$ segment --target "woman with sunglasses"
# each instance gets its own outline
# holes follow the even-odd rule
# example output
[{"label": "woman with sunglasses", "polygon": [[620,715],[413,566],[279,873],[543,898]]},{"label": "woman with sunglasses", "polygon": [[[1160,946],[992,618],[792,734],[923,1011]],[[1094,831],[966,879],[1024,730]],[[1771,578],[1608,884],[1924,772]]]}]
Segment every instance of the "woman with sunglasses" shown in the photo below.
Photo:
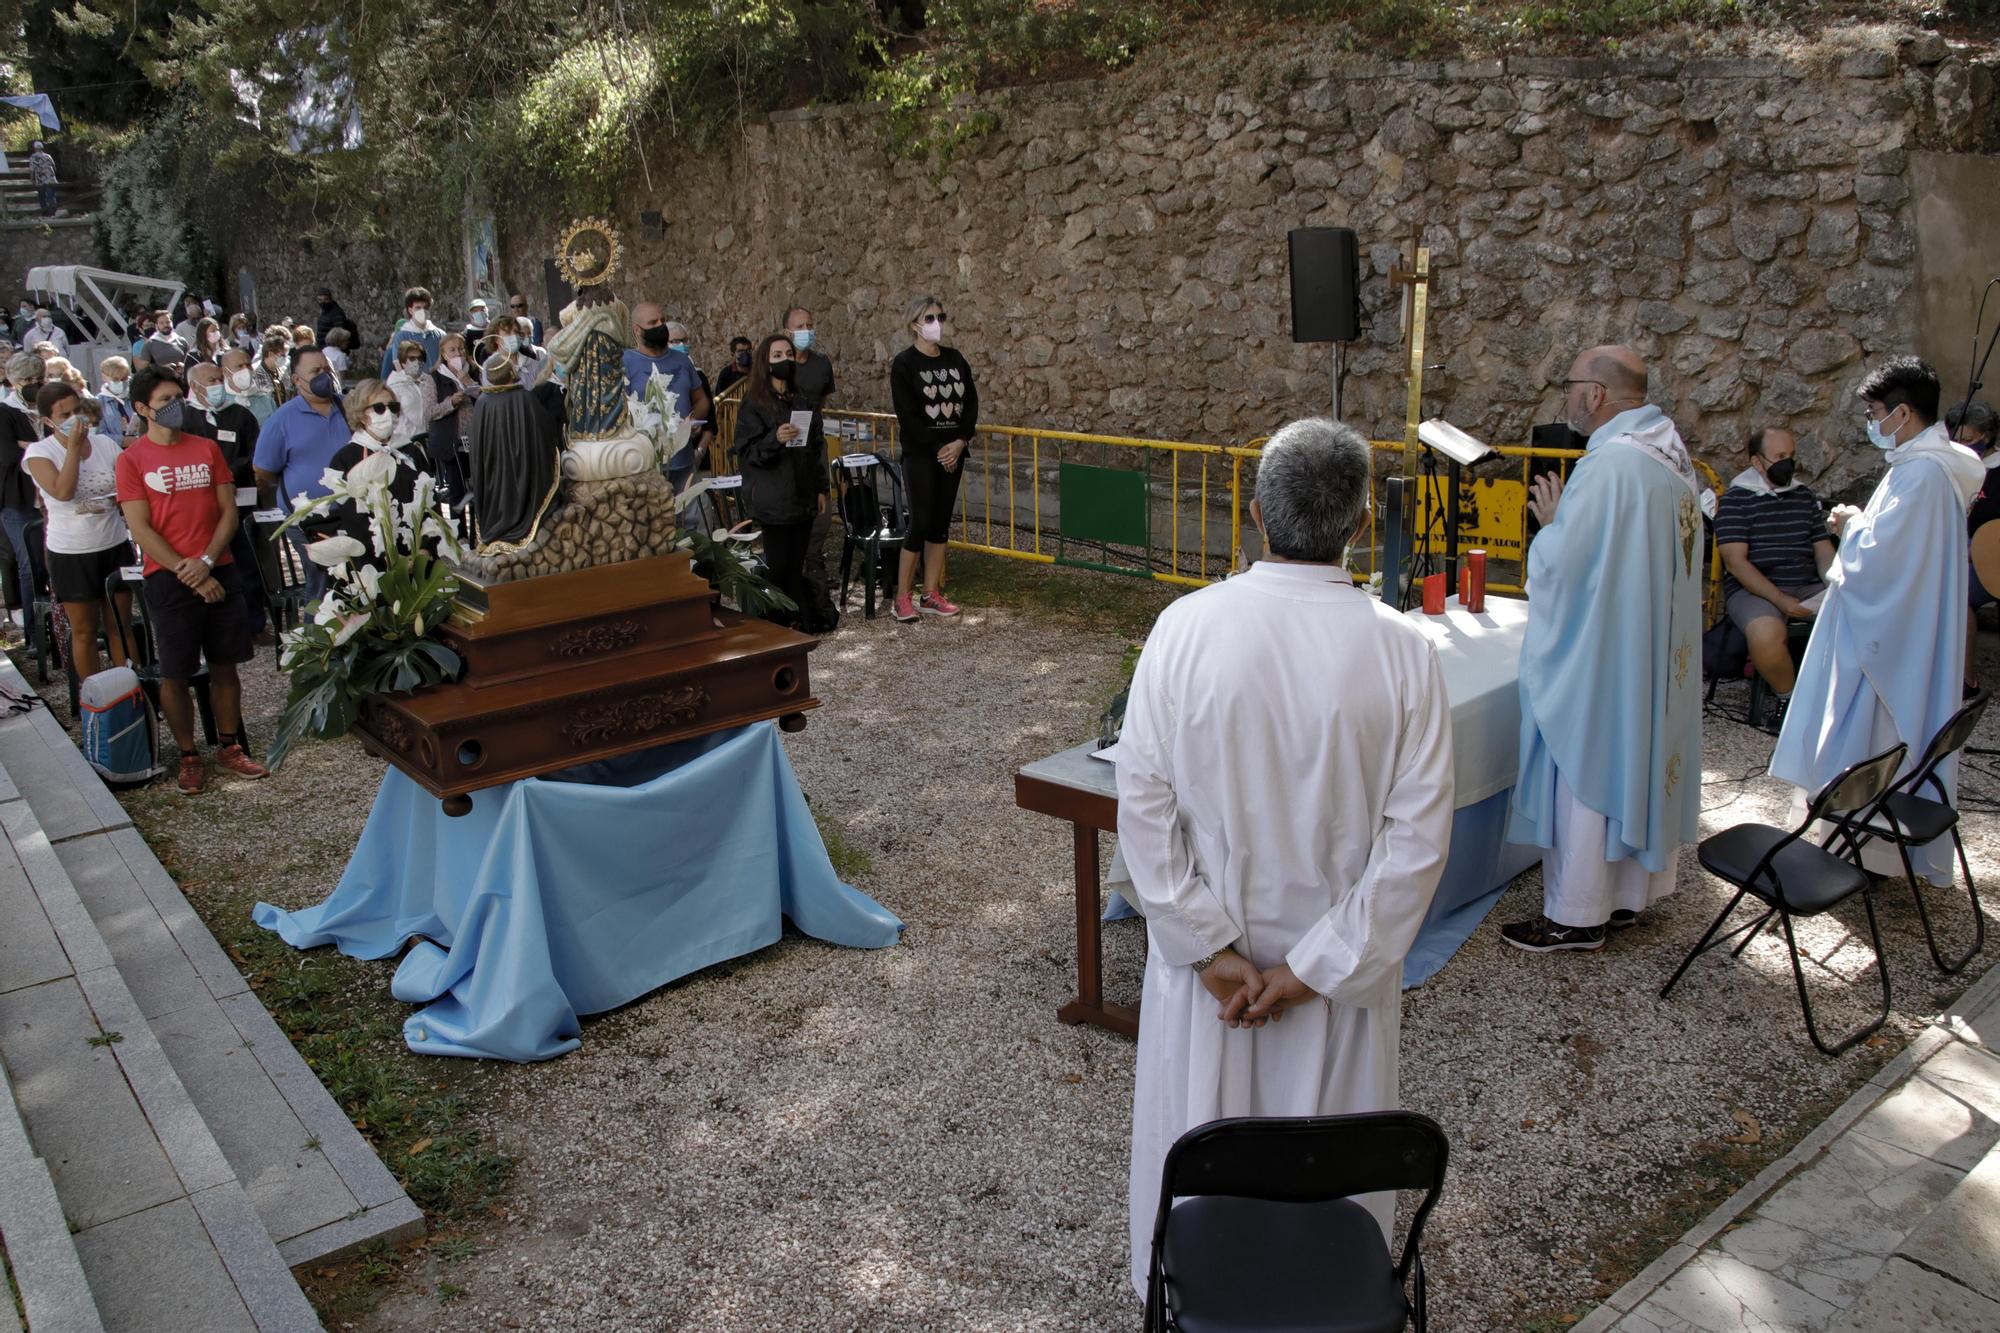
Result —
[{"label": "woman with sunglasses", "polygon": [[[945,597],[942,589],[946,546],[966,455],[977,429],[978,397],[970,364],[956,349],[943,345],[949,318],[937,297],[925,295],[909,303],[905,321],[914,343],[893,360],[890,373],[893,405],[897,417],[910,519],[901,560],[893,617],[900,622],[913,622],[922,614],[955,617],[960,609]],[[923,575],[921,598],[912,599],[920,561]]]},{"label": "woman with sunglasses", "polygon": [[[395,391],[382,381],[370,377],[355,384],[343,399],[344,414],[354,433],[349,443],[335,452],[328,466],[344,475],[370,454],[386,452],[394,457],[398,465],[389,485],[390,493],[399,503],[408,504],[414,499],[417,477],[430,471],[421,447],[398,441],[400,418],[404,410]],[[314,536],[327,535],[333,531],[343,532],[370,547],[371,538],[368,518],[348,501],[341,504],[325,529],[315,528]]]}]

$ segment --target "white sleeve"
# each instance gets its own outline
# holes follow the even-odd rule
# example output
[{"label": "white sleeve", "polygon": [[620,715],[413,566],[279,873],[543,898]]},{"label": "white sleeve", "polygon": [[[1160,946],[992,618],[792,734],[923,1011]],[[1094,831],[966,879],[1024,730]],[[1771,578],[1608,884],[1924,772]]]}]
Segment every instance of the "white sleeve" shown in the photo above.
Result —
[{"label": "white sleeve", "polygon": [[1445,866],[1454,808],[1454,780],[1449,701],[1437,653],[1426,645],[1427,676],[1404,720],[1395,755],[1396,770],[1362,877],[1290,950],[1286,959],[1294,974],[1319,994],[1339,1004],[1362,1003],[1398,974],[1430,906]]},{"label": "white sleeve", "polygon": [[1142,654],[1129,695],[1116,763],[1119,794],[1118,832],[1121,851],[1153,943],[1165,961],[1176,966],[1191,964],[1235,942],[1243,931],[1228,917],[1221,899],[1196,859],[1194,846],[1180,814],[1174,783],[1172,743],[1177,728],[1165,667],[1167,637],[1156,624],[1153,641]]}]

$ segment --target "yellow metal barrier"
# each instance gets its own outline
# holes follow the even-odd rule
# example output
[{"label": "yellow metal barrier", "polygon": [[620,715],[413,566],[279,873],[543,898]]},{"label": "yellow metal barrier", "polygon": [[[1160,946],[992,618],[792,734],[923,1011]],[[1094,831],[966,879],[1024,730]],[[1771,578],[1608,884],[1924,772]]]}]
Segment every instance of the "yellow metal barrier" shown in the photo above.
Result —
[{"label": "yellow metal barrier", "polygon": [[[1063,539],[1045,525],[1042,486],[1056,484],[1049,471],[1083,451],[1094,451],[1106,462],[1123,450],[1152,483],[1165,481],[1167,505],[1164,546],[1126,552],[1135,562],[1070,560],[1094,568],[1108,568],[1187,588],[1205,587],[1241,565],[1243,534],[1253,490],[1246,487],[1245,466],[1260,459],[1263,437],[1244,445],[1222,445],[998,425],[981,425],[976,449],[967,453],[953,547],[1036,563],[1056,564]],[[1501,475],[1461,476],[1459,549],[1484,548],[1495,567],[1488,588],[1501,593],[1523,592],[1520,562],[1527,545],[1527,495],[1535,460],[1573,461],[1583,455],[1577,450],[1497,445],[1495,453],[1519,463]],[[896,418],[892,413],[828,409],[823,413],[830,464],[847,452],[879,452],[894,459],[900,452]],[[734,436],[739,393],[733,390],[715,402],[717,435],[710,466],[720,476],[735,471],[728,453]],[[1448,473],[1440,471],[1435,486],[1420,482],[1410,518],[1417,540],[1441,522],[1434,510],[1449,503]],[[1381,502],[1379,492],[1364,539],[1353,553],[1356,576],[1371,575],[1379,547],[1374,526]],[[1396,466],[1375,468],[1377,488],[1389,475],[1402,475],[1403,440],[1375,440],[1370,443],[1379,454],[1396,455]],[[1721,566],[1719,553],[1712,553],[1706,599],[1710,616],[1719,614]],[[1211,522],[1228,524],[1227,549],[1211,549]],[[1715,472],[1696,459],[1695,467],[1704,484],[1720,491]],[[1442,556],[1442,533],[1433,537]]]}]

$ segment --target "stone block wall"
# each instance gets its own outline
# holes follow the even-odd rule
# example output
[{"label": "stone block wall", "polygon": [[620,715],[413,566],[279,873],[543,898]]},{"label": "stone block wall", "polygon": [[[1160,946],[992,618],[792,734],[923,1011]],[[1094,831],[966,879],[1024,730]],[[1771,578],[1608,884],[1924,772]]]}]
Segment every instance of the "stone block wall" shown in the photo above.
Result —
[{"label": "stone block wall", "polygon": [[[1362,240],[1363,339],[1348,350],[1347,417],[1379,437],[1400,435],[1403,395],[1398,296],[1385,275],[1410,237],[1420,233],[1434,260],[1425,409],[1502,443],[1557,415],[1560,381],[1575,350],[1598,341],[1629,341],[1651,361],[1656,391],[1694,447],[1728,477],[1752,424],[1788,424],[1803,432],[1806,472],[1834,490],[1874,467],[1846,397],[1866,359],[1913,348],[1915,249],[1908,157],[1914,147],[1991,151],[2000,146],[1992,69],[1932,36],[1869,30],[1837,47],[1773,54],[1384,63],[1284,48],[991,96],[999,127],[941,176],[886,154],[881,115],[865,107],[778,114],[705,158],[665,153],[650,171],[659,193],[630,195],[617,215],[631,260],[620,295],[661,300],[693,329],[703,365],[720,365],[728,335],[765,333],[792,299],[813,306],[847,407],[887,409],[887,361],[904,345],[903,302],[926,290],[942,299],[979,377],[988,421],[1168,438],[1239,442],[1329,404],[1329,349],[1291,343],[1285,233],[1301,225],[1353,226]],[[512,283],[534,291],[558,217],[502,235]],[[652,208],[666,217],[665,240],[646,240],[637,219]]]},{"label": "stone block wall", "polygon": [[0,283],[4,283],[5,298],[10,309],[29,269],[42,266],[65,265],[98,266],[101,262],[92,219],[85,217],[0,222]]}]

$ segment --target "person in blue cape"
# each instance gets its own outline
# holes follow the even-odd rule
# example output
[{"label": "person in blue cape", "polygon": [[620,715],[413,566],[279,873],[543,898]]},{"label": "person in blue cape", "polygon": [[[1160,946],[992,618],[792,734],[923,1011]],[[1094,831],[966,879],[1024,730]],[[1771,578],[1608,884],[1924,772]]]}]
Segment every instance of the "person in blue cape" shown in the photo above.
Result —
[{"label": "person in blue cape", "polygon": [[1530,617],[1520,657],[1521,751],[1508,837],[1545,848],[1543,915],[1502,927],[1505,942],[1532,952],[1599,949],[1610,927],[1631,925],[1642,910],[1674,890],[1678,848],[1697,836],[1701,774],[1700,673],[1702,533],[1692,464],[1671,420],[1647,401],[1647,371],[1638,356],[1626,347],[1603,346],[1580,353],[1564,382],[1566,420],[1589,440],[1566,485],[1554,474],[1536,479],[1530,507],[1543,525],[1527,556]]},{"label": "person in blue cape", "polygon": [[[1932,366],[1906,355],[1877,366],[1860,385],[1867,438],[1889,465],[1864,509],[1838,506],[1829,519],[1841,542],[1826,579],[1828,587],[1769,768],[1771,775],[1801,788],[1800,805],[1845,768],[1902,742],[1910,748],[1902,771],[1915,768],[1932,737],[1960,707],[1968,601],[1967,508],[1985,480],[1985,468],[1974,450],[1952,442],[1937,417],[1942,390]],[[1933,885],[1950,885],[1955,877],[1949,837],[1912,850],[1913,869]],[[1902,876],[1901,860],[1892,844],[1877,841],[1863,848],[1863,865],[1873,872]],[[1955,758],[1939,771],[1955,802]]]}]

